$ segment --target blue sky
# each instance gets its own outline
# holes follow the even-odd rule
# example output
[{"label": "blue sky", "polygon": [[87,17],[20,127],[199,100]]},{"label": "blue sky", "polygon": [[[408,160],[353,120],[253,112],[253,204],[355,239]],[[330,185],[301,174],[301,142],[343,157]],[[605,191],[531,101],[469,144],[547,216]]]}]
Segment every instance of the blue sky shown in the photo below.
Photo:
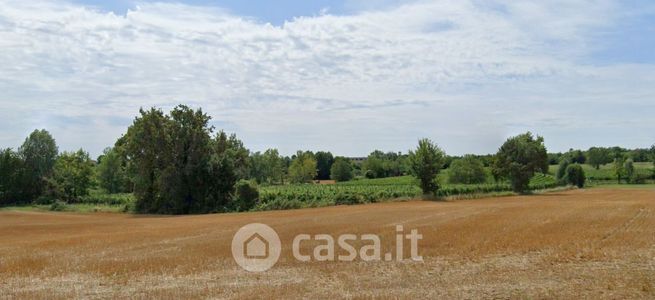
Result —
[{"label": "blue sky", "polygon": [[236,133],[254,151],[276,148],[288,155],[299,149],[329,150],[339,155],[362,156],[375,149],[407,152],[421,136],[434,139],[450,154],[491,153],[509,136],[529,130],[544,136],[550,151],[603,146],[648,147],[655,142],[655,14],[655,2],[642,0],[562,0],[544,1],[464,0],[406,1],[393,0],[291,1],[192,1],[0,0],[0,129],[0,147],[18,147],[26,135],[36,127],[51,130],[62,150],[87,149],[94,157],[123,134],[141,107],[158,107],[167,110],[180,103],[202,108],[213,117],[212,125]]},{"label": "blue sky", "polygon": [[[215,7],[219,7],[228,11],[233,14],[256,19],[261,22],[267,22],[276,25],[281,25],[286,21],[291,21],[294,17],[309,16],[315,16],[323,13],[338,14],[350,14],[365,10],[376,9],[387,9],[402,4],[404,1],[390,0],[372,0],[368,1],[360,0],[342,0],[338,1],[330,0],[314,0],[310,1],[290,0],[264,1],[240,0],[213,1],[199,0],[185,1],[150,1],[151,2],[159,2],[182,3],[196,6]],[[89,0],[77,0],[74,2],[107,11],[111,11],[117,14],[125,14],[128,9],[135,9],[139,3],[145,3],[149,1],[117,0],[113,1]]]}]

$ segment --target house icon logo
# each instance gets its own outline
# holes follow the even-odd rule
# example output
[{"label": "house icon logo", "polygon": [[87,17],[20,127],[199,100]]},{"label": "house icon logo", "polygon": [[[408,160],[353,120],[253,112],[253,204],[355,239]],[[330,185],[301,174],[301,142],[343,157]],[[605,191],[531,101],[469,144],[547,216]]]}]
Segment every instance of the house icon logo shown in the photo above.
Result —
[{"label": "house icon logo", "polygon": [[241,227],[234,236],[232,242],[232,253],[236,263],[248,272],[263,272],[273,267],[278,260],[281,252],[281,243],[278,235],[272,228],[264,224],[258,223],[253,223]]},{"label": "house icon logo", "polygon": [[269,242],[258,233],[255,233],[249,238],[245,241],[244,250],[244,256],[249,259],[266,259],[269,255]]}]

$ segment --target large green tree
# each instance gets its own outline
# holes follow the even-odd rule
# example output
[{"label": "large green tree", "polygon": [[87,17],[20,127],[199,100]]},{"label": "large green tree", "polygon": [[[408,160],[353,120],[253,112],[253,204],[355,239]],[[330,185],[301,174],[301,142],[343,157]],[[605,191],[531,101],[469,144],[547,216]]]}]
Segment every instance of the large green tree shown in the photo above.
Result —
[{"label": "large green tree", "polygon": [[235,135],[229,137],[222,131],[212,140],[213,127],[208,126],[211,117],[200,111],[181,105],[173,109],[169,115],[165,115],[161,110],[151,109],[147,111],[141,110],[141,116],[137,117],[122,141],[134,185],[134,191],[137,198],[136,208],[138,212],[174,214],[203,213],[230,209],[235,184],[240,175],[238,172],[246,172],[247,161],[249,152]]},{"label": "large green tree", "polygon": [[55,195],[58,199],[69,202],[74,202],[78,201],[80,197],[87,195],[88,191],[92,184],[93,169],[94,165],[90,158],[88,153],[81,149],[76,152],[63,152],[57,159],[53,168],[52,176],[49,179],[50,183],[54,188]]},{"label": "large green tree", "polygon": [[502,145],[496,155],[493,167],[493,172],[503,178],[509,178],[512,187],[515,192],[523,193],[529,190],[529,182],[536,172],[548,173],[548,157],[543,138],[539,136],[535,139],[530,132],[526,133],[510,138]]},{"label": "large green tree", "polygon": [[311,152],[306,152],[298,151],[289,168],[289,178],[292,183],[307,183],[317,176],[317,162],[314,156]]},{"label": "large green tree", "polygon": [[99,186],[111,194],[125,192],[129,190],[129,182],[122,157],[117,149],[112,147],[104,149],[102,156],[98,160],[97,175]]},{"label": "large green tree", "polygon": [[282,158],[281,158],[277,149],[267,149],[264,153],[258,152],[251,153],[250,157],[249,166],[250,178],[254,179],[259,184],[265,183],[272,184],[280,182],[283,182],[284,171],[283,168],[284,162]]},{"label": "large green tree", "polygon": [[54,139],[47,130],[43,129],[33,131],[26,139],[22,145],[18,150],[20,156],[24,163],[24,170],[21,187],[27,199],[34,200],[43,194],[46,180],[51,174],[58,154],[58,148]]},{"label": "large green tree", "polygon": [[315,158],[317,162],[317,179],[322,180],[326,180],[330,179],[330,170],[334,162],[334,158],[331,152],[319,151],[315,153]]},{"label": "large green tree", "polygon": [[348,181],[352,179],[353,175],[353,170],[351,162],[347,159],[342,157],[337,157],[334,162],[331,168],[331,179],[332,179],[338,182]]},{"label": "large green tree", "polygon": [[587,158],[588,156],[587,162],[595,168],[599,169],[601,165],[603,165],[612,162],[611,154],[609,150],[610,149],[598,147],[591,147],[587,152]]},{"label": "large green tree", "polygon": [[140,114],[128,129],[126,135],[120,140],[125,148],[125,155],[128,161],[129,171],[134,183],[134,193],[137,200],[135,207],[137,212],[148,213],[168,213],[167,205],[162,198],[162,188],[161,175],[172,160],[171,155],[171,138],[170,133],[171,122],[170,117],[166,115],[159,109],[152,108],[148,110],[140,109]]},{"label": "large green tree", "polygon": [[444,152],[434,143],[430,140],[426,138],[420,140],[417,148],[409,153],[408,159],[411,172],[419,181],[422,190],[424,195],[431,194],[436,195],[439,188],[436,178],[443,165]]},{"label": "large green tree", "polygon": [[23,166],[23,162],[18,154],[11,149],[0,150],[0,205],[5,205],[23,202],[30,199],[26,199],[22,189]]}]

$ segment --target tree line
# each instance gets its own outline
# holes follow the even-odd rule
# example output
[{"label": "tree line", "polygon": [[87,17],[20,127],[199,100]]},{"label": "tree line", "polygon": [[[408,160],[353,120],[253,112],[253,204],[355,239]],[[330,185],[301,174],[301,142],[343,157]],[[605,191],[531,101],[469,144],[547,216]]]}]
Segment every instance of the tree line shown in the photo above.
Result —
[{"label": "tree line", "polygon": [[50,203],[55,199],[73,203],[88,194],[90,188],[100,188],[110,193],[133,193],[136,199],[135,210],[141,213],[184,214],[246,210],[254,206],[257,198],[257,185],[309,183],[314,180],[348,181],[356,177],[379,178],[411,174],[417,178],[425,194],[436,194],[440,185],[435,179],[441,170],[449,168],[449,183],[473,184],[484,183],[490,175],[497,181],[508,180],[516,192],[527,192],[530,179],[538,172],[547,173],[549,164],[560,163],[557,176],[562,182],[584,186],[584,171],[579,165],[586,162],[596,167],[613,161],[619,178],[630,178],[634,172],[633,162],[647,160],[655,161],[655,148],[630,150],[617,147],[611,148],[593,147],[586,151],[572,150],[566,153],[548,154],[545,148],[543,138],[527,133],[508,139],[495,155],[468,155],[461,157],[448,156],[434,143],[427,139],[420,140],[417,148],[405,154],[375,150],[361,164],[325,151],[300,151],[290,156],[283,156],[275,149],[252,153],[234,133],[230,135],[209,125],[211,118],[201,110],[179,105],[166,114],[160,109],[142,109],[123,135],[94,162],[84,150],[59,153],[55,139],[45,130],[34,130],[17,150],[5,149],[0,152],[0,204]]}]

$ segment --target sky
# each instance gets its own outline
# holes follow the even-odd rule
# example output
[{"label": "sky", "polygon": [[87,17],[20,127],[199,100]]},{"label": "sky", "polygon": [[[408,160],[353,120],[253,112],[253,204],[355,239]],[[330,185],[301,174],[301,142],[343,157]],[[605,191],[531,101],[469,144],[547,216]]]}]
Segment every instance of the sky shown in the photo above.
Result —
[{"label": "sky", "polygon": [[339,156],[365,156],[374,149],[405,152],[416,145],[419,138],[429,137],[450,155],[494,153],[508,137],[527,131],[543,136],[550,153],[596,146],[650,147],[655,139],[655,1],[569,0],[538,1],[462,0],[409,1],[379,0],[253,1],[201,1],[0,0],[0,148],[17,148],[32,130],[43,127],[53,134],[61,150],[85,149],[95,157],[124,133],[142,108],[157,107],[167,111],[179,103],[202,109],[213,117],[211,125],[235,133],[254,152],[276,147],[285,155],[300,150],[328,150]]}]

